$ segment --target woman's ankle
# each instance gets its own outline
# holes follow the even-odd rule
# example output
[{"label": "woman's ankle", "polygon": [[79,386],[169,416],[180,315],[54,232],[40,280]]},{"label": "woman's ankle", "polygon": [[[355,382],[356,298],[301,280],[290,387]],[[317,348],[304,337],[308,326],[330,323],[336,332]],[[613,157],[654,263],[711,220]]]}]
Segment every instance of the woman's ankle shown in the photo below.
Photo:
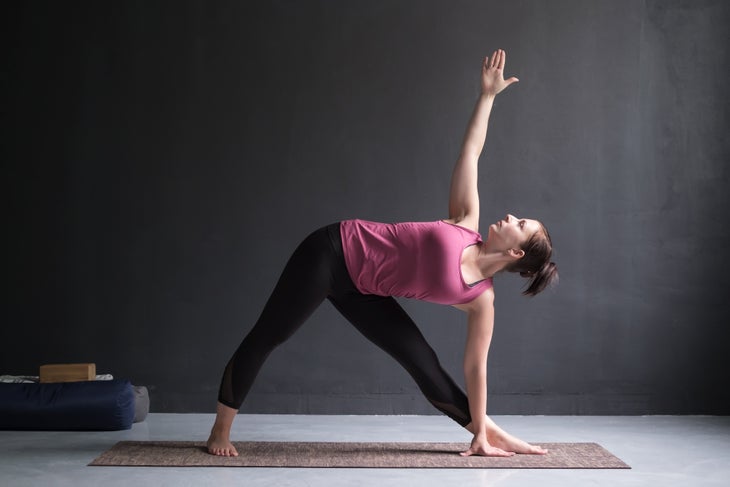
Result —
[{"label": "woman's ankle", "polygon": [[231,430],[233,421],[239,411],[219,403],[218,402],[215,422],[212,428],[212,433],[222,437],[228,438]]},{"label": "woman's ankle", "polygon": [[[501,427],[500,429],[488,415],[485,419],[486,427],[486,431],[488,435],[497,433],[501,432]],[[465,429],[471,433],[474,434],[473,426],[473,422],[471,422],[465,426]]]}]

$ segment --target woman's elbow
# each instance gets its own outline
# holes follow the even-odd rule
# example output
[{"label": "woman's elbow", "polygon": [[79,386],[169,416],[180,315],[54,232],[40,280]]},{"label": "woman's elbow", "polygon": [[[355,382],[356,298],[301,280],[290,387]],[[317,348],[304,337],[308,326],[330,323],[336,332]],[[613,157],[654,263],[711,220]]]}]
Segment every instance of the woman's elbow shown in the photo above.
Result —
[{"label": "woman's elbow", "polygon": [[463,368],[465,377],[480,376],[486,377],[486,360],[482,361],[465,361]]}]

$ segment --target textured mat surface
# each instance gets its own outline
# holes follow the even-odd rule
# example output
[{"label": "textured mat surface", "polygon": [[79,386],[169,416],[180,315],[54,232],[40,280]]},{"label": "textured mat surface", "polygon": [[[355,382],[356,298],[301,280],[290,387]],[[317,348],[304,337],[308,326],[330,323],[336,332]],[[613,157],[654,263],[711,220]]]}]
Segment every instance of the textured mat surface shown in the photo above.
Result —
[{"label": "textured mat surface", "polygon": [[469,445],[464,443],[355,443],[333,442],[233,442],[239,453],[239,457],[218,457],[208,454],[204,442],[158,441],[122,441],[91,462],[90,466],[218,467],[236,467],[391,468],[506,468],[625,469],[629,466],[596,443],[539,443],[550,451],[547,455],[516,455],[505,458],[483,457],[461,457],[458,453],[467,449]]}]

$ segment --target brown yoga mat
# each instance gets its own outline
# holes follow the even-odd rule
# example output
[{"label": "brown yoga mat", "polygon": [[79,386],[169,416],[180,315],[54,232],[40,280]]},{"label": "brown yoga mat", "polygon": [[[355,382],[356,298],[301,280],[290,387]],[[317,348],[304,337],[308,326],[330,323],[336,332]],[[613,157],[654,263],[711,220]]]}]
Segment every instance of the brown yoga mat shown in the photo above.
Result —
[{"label": "brown yoga mat", "polygon": [[239,457],[218,457],[208,454],[204,442],[164,441],[121,441],[91,462],[89,466],[236,467],[394,468],[501,468],[624,469],[629,466],[596,443],[539,443],[550,451],[547,455],[516,455],[504,458],[488,457],[461,457],[458,453],[467,449],[469,445],[465,443],[356,443],[334,442],[233,442],[239,453]]}]

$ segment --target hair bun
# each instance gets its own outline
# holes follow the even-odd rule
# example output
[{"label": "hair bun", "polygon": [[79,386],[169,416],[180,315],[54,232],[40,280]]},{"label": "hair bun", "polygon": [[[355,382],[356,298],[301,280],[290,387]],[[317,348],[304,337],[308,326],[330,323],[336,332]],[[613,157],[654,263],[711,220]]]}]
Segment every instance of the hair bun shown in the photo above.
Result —
[{"label": "hair bun", "polygon": [[558,283],[558,276],[557,265],[553,262],[547,262],[537,271],[521,271],[519,276],[530,279],[527,289],[522,293],[529,296],[534,296],[549,286],[552,286]]}]

